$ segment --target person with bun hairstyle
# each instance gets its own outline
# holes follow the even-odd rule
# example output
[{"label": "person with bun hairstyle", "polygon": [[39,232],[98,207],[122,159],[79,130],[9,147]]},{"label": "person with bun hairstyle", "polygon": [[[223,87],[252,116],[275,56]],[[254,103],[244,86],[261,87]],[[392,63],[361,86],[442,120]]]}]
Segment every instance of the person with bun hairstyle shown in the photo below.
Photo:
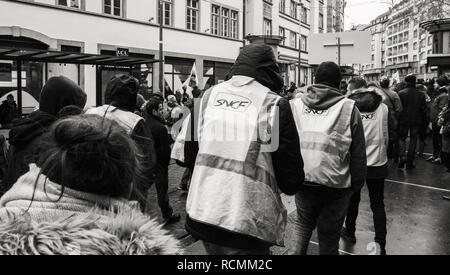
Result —
[{"label": "person with bun hairstyle", "polygon": [[137,147],[129,135],[124,132],[117,122],[94,115],[80,115],[66,118],[56,122],[42,139],[42,151],[36,163],[30,164],[30,171],[20,178],[14,185],[0,200],[0,254],[68,255],[89,254],[130,255],[175,254],[178,250],[178,242],[161,229],[159,225],[140,212],[138,203],[129,201],[130,196],[135,192],[136,184],[142,176],[142,172]]}]

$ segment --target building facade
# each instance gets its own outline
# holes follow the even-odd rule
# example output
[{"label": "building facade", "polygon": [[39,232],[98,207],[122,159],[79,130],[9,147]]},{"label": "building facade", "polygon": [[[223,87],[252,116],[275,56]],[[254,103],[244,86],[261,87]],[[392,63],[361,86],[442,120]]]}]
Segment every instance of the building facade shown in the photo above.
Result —
[{"label": "building facade", "polygon": [[[343,25],[343,13],[339,12],[346,5],[344,1],[310,0],[162,0],[162,18],[159,17],[159,0],[0,0],[0,46],[65,52],[102,55],[114,57],[122,54],[132,57],[158,60],[164,58],[164,90],[168,93],[181,92],[193,76],[199,87],[205,89],[223,81],[242,47],[257,40],[271,40],[286,84],[312,84],[312,71],[308,63],[308,35],[314,33],[342,30],[334,27]],[[132,68],[67,64],[62,61],[57,63],[24,61],[18,66],[15,61],[0,60],[0,68],[4,68],[5,72],[0,72],[0,100],[9,93],[17,96],[18,74],[22,77],[23,107],[31,110],[36,107],[40,90],[48,78],[57,75],[65,75],[79,84],[88,93],[88,106],[102,105],[106,83],[117,73],[133,74],[154,91],[158,91],[160,86],[160,63],[139,64]],[[159,56],[159,24],[162,20],[163,26],[164,57]],[[330,20],[335,20],[332,28],[328,28]]]}]

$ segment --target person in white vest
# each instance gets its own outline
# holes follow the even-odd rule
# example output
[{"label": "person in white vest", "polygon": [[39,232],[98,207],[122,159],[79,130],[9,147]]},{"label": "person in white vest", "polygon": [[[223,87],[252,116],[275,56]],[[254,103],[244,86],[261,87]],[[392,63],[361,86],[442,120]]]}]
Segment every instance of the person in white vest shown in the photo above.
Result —
[{"label": "person in white vest", "polygon": [[139,87],[139,81],[130,75],[120,74],[113,77],[107,85],[105,93],[105,105],[87,110],[86,114],[98,115],[108,119],[116,121],[129,136],[134,140],[141,152],[142,156],[141,164],[144,169],[143,173],[145,177],[136,183],[140,194],[134,194],[132,198],[138,200],[141,206],[141,210],[145,211],[147,189],[151,186],[154,179],[154,170],[156,163],[156,156],[152,134],[147,128],[144,119],[135,113],[136,109],[137,95]]},{"label": "person in white vest", "polygon": [[315,85],[308,88],[307,93],[298,97],[291,101],[291,106],[301,141],[301,153],[304,159],[305,181],[296,197],[297,210],[298,214],[295,225],[293,254],[307,254],[312,233],[317,226],[319,244],[319,254],[324,255],[339,255],[339,246],[340,234],[346,214],[349,200],[354,191],[360,190],[364,184],[366,173],[366,159],[364,130],[360,114],[353,101],[346,98],[339,89],[342,77],[340,68],[334,62],[324,62],[318,68],[315,75]]},{"label": "person in white vest", "polygon": [[[386,222],[386,215],[384,201],[384,192],[385,180],[388,175],[388,154],[389,136],[395,128],[392,128],[393,122],[393,114],[389,113],[389,108],[384,104],[382,95],[369,88],[370,89],[360,89],[353,91],[349,98],[354,101],[361,113],[361,117],[363,122],[366,142],[367,166],[367,184],[375,229],[375,242],[379,245],[377,253],[386,254],[386,237],[387,233]],[[355,231],[361,197],[360,191],[352,195],[349,206],[345,223],[345,227],[340,234],[344,239],[352,243],[356,242]]]},{"label": "person in white vest", "polygon": [[252,44],[243,48],[228,76],[228,80],[206,91],[199,104],[194,104],[195,110],[190,123],[190,129],[198,129],[190,134],[191,140],[185,142],[185,163],[194,169],[187,202],[187,214],[186,229],[196,238],[202,240],[207,253],[211,255],[269,255],[271,246],[284,244],[285,230],[287,219],[287,212],[281,200],[280,192],[294,196],[304,179],[303,164],[300,152],[298,136],[289,103],[274,92],[282,89],[283,83],[272,47],[262,44]]}]

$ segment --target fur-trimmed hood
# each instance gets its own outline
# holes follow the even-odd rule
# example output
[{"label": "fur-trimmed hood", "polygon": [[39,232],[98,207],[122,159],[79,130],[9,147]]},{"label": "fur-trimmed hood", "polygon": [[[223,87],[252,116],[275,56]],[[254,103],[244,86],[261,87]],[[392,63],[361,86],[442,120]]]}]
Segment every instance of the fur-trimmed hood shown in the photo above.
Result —
[{"label": "fur-trimmed hood", "polygon": [[36,165],[32,164],[28,173],[20,178],[16,184],[0,199],[0,255],[166,255],[181,254],[179,242],[166,231],[154,220],[140,212],[134,204],[124,200],[105,197],[93,194],[84,193],[66,188],[61,194],[61,186],[48,180],[43,174],[35,183],[40,170]]}]

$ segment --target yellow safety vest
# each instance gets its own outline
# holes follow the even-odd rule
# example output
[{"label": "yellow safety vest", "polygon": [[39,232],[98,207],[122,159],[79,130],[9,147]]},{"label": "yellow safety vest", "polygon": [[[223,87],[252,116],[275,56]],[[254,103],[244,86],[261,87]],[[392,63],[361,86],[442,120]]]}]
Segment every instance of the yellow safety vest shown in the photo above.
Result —
[{"label": "yellow safety vest", "polygon": [[124,111],[116,107],[109,105],[105,105],[100,107],[88,109],[84,114],[93,115],[97,115],[114,121],[118,123],[127,133],[130,136],[137,125],[143,118],[131,112]]},{"label": "yellow safety vest", "polygon": [[367,162],[367,166],[372,167],[378,167],[383,166],[388,163],[387,149],[389,141],[388,124],[388,107],[382,103],[375,112],[371,113],[361,113],[361,116],[364,127],[365,136],[366,144]]},{"label": "yellow safety vest", "polygon": [[[271,153],[276,150],[278,133],[276,120],[277,116],[277,107],[280,97],[253,79],[241,76],[237,76],[207,91],[202,99],[198,130],[199,142],[199,152],[192,178],[190,190],[187,202],[187,211],[191,219],[203,223],[216,226],[225,230],[250,236],[269,243],[282,246],[287,218],[287,212],[282,202],[276,180],[272,162]],[[271,131],[277,134],[271,141],[267,138]]]},{"label": "yellow safety vest", "polygon": [[350,156],[349,152],[352,141],[351,127],[350,126],[352,113],[354,108],[354,101],[344,98],[333,106],[326,110],[320,110],[312,109],[305,105],[301,96],[291,101],[291,106],[299,135],[301,148],[301,153],[304,161],[305,181],[322,185],[334,188],[343,189],[351,187],[350,161]]}]

